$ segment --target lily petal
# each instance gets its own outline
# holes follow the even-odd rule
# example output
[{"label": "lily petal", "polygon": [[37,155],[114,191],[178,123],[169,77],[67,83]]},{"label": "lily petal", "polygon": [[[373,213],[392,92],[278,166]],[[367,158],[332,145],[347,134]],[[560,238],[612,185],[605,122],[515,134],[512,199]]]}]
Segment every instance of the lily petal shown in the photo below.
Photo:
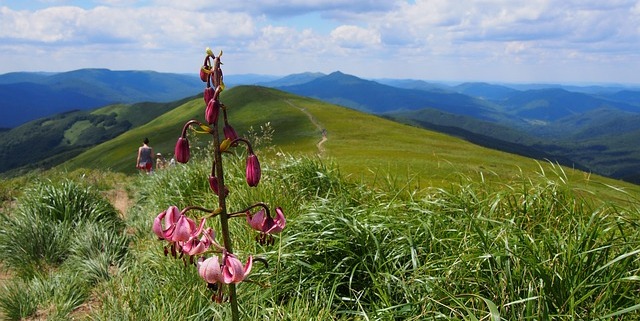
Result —
[{"label": "lily petal", "polygon": [[225,258],[225,263],[223,269],[223,279],[224,283],[228,284],[233,283],[238,283],[242,282],[249,273],[251,269],[252,265],[252,257],[250,256],[247,262],[244,267],[237,257],[229,253]]},{"label": "lily petal", "polygon": [[172,241],[181,242],[185,242],[189,240],[193,235],[194,230],[195,232],[195,222],[184,215],[181,215],[175,225],[175,230],[171,238]]},{"label": "lily petal", "polygon": [[256,214],[251,215],[249,211],[246,212],[246,215],[247,221],[251,228],[258,231],[262,231],[263,228],[265,224],[266,215],[264,209],[262,209],[255,213]]},{"label": "lily petal", "polygon": [[166,215],[166,211],[163,211],[155,218],[153,224],[152,229],[155,234],[161,239],[165,239],[163,230],[162,225],[162,221]]},{"label": "lily petal", "polygon": [[171,225],[175,225],[180,216],[181,216],[180,211],[177,206],[172,205],[165,211],[167,215],[165,217],[165,229],[169,228]]},{"label": "lily petal", "polygon": [[207,282],[210,283],[222,282],[223,281],[221,268],[218,257],[219,256],[215,255],[206,259],[202,257],[198,260],[197,265],[199,275]]}]

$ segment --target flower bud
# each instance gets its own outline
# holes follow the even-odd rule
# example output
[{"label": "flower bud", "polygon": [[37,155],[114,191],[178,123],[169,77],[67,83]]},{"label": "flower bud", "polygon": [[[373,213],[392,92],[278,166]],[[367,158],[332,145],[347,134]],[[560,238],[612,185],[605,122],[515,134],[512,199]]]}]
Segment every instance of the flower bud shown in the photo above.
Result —
[{"label": "flower bud", "polygon": [[218,117],[220,108],[220,104],[218,100],[214,99],[211,99],[207,104],[207,105],[205,113],[205,119],[208,123],[209,124],[213,124],[217,122]]},{"label": "flower bud", "polygon": [[214,90],[212,87],[206,87],[204,91],[204,98],[205,104],[209,104],[208,103],[214,96],[215,91]]},{"label": "flower bud", "polygon": [[[209,176],[209,185],[211,189],[216,195],[220,195],[219,192],[219,185],[217,177],[213,176]],[[225,195],[223,196],[227,196],[229,192],[228,188],[225,185],[224,187],[224,191]]]},{"label": "flower bud", "polygon": [[211,73],[211,68],[212,67],[204,65],[206,66],[202,66],[200,70],[200,77],[203,82],[207,82]]},{"label": "flower bud", "polygon": [[231,140],[229,141],[233,141],[238,138],[238,136],[236,132],[232,126],[227,123],[224,125],[223,130],[225,138]]},{"label": "flower bud", "polygon": [[249,186],[253,187],[257,186],[260,180],[261,175],[261,171],[259,162],[257,157],[255,154],[251,154],[247,157],[246,164],[246,179]]},{"label": "flower bud", "polygon": [[177,142],[175,146],[174,153],[177,161],[181,163],[187,163],[189,160],[190,156],[190,152],[189,143],[186,137],[180,137]]}]

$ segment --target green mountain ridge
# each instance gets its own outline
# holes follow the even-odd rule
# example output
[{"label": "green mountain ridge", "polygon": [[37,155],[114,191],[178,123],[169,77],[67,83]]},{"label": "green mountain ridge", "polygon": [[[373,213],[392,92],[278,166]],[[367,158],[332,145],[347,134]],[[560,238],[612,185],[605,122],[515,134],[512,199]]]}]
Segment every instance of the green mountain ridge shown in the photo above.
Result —
[{"label": "green mountain ridge", "polygon": [[[256,129],[267,124],[274,129],[272,144],[276,149],[257,149],[268,160],[277,161],[279,151],[285,154],[317,156],[337,163],[341,171],[356,179],[361,179],[378,184],[390,179],[413,188],[446,186],[453,180],[459,180],[462,175],[489,181],[504,182],[521,179],[523,174],[533,177],[549,166],[554,171],[560,168],[556,165],[476,145],[459,138],[396,122],[377,116],[268,88],[255,86],[239,86],[222,92],[221,101],[227,106],[231,123],[240,136],[246,136],[250,128]],[[115,138],[91,148],[61,165],[68,170],[86,167],[108,169],[132,174],[136,172],[135,163],[136,152],[144,137],[148,137],[155,152],[172,155],[175,143],[180,134],[184,123],[191,119],[204,120],[204,103],[201,97],[196,97],[141,126],[132,129]],[[637,186],[587,173],[571,168],[559,170],[569,180],[574,180],[579,184],[596,186],[613,185],[636,190]],[[209,138],[189,131],[192,150],[205,147]],[[327,139],[318,147],[324,130]]]},{"label": "green mountain ridge", "polygon": [[169,103],[146,103],[112,105],[90,111],[73,111],[31,121],[8,131],[0,132],[0,143],[3,147],[0,151],[0,172],[7,176],[13,176],[37,168],[48,168],[59,164],[100,143],[116,137],[130,129],[148,122],[162,114],[192,99],[188,98]]}]

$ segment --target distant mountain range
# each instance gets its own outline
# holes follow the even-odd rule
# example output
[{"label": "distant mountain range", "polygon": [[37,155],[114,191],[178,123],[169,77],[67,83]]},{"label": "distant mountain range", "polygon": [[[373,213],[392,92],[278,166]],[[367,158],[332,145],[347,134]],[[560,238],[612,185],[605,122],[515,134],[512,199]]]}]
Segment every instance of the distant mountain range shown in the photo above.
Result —
[{"label": "distant mountain range", "polygon": [[367,80],[337,72],[322,76],[315,76],[307,82],[276,87],[285,91],[384,116],[390,119],[462,137],[474,143],[539,159],[546,159],[577,168],[624,180],[640,183],[640,113],[640,88],[594,86],[586,87],[551,85],[544,87],[537,85],[520,85],[514,87],[484,83],[465,83],[453,86],[409,80],[387,80],[377,81]]},{"label": "distant mountain range", "polygon": [[[224,76],[228,87],[246,84],[270,87],[377,115],[396,121],[450,134],[477,144],[534,158],[554,161],[565,165],[640,184],[640,88],[620,86],[575,86],[530,84],[526,85],[471,83],[452,85],[407,79],[403,80],[389,79],[368,80],[339,72],[328,74],[309,72],[282,77],[263,75],[238,75]],[[47,141],[47,148],[55,154],[77,152],[130,129],[176,105],[163,103],[202,93],[203,84],[197,76],[159,73],[147,71],[111,71],[104,69],[86,69],[64,73],[15,73],[0,75],[0,126],[14,129],[0,131],[1,157],[21,156],[21,161],[0,167],[0,172],[35,161],[19,153],[26,146],[41,146],[33,141]],[[47,124],[54,124],[63,132],[57,136],[52,134],[37,138],[27,133]],[[114,113],[105,112],[111,108],[125,108]],[[157,102],[153,110],[147,102]],[[112,107],[96,109],[108,105],[129,107]],[[50,159],[42,155],[37,160]],[[128,108],[137,112],[127,113]]]},{"label": "distant mountain range", "polygon": [[168,102],[194,95],[202,91],[202,83],[196,75],[185,75],[147,71],[113,71],[106,69],[83,69],[60,73],[42,73],[20,72],[0,75],[0,127],[7,128],[12,128],[35,119],[75,110],[89,110],[116,103],[157,102]]}]

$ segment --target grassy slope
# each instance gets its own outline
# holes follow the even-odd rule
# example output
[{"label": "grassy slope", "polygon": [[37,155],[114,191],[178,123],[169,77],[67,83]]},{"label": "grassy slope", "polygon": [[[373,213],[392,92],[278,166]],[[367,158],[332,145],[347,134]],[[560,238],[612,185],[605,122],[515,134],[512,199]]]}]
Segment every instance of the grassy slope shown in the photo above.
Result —
[{"label": "grassy slope", "polygon": [[[307,152],[313,151],[316,138],[315,128],[308,120],[305,114],[292,108],[287,104],[283,104],[283,96],[270,89],[258,87],[242,87],[223,93],[222,101],[229,107],[229,112],[232,124],[239,134],[245,133],[251,126],[256,127],[269,122],[277,129],[273,142],[284,150],[291,150]],[[190,119],[203,120],[204,116],[204,104],[202,98],[195,98],[146,124],[128,132],[114,139],[99,145],[71,160],[64,165],[71,169],[80,167],[101,168],[109,168],[127,173],[134,172],[135,159],[137,149],[144,137],[148,137],[155,152],[160,152],[164,154],[172,154],[176,140],[180,135],[184,123]],[[208,137],[198,135],[197,139],[190,138],[193,147],[198,144],[194,140],[203,141]],[[269,109],[268,113],[262,111]]]},{"label": "grassy slope", "polygon": [[[328,140],[324,144],[325,152],[321,155],[336,162],[343,173],[378,183],[404,184],[409,180],[412,187],[447,186],[466,177],[488,180],[500,184],[507,183],[525,176],[534,178],[542,171],[555,171],[586,190],[596,191],[604,184],[622,186],[626,189],[638,191],[637,186],[588,174],[570,169],[541,164],[531,159],[478,146],[457,138],[397,123],[364,113],[262,87],[240,86],[224,92],[221,100],[229,107],[230,121],[241,136],[252,126],[257,127],[270,121],[275,131],[273,143],[283,152],[293,154],[318,154],[316,144],[321,138],[321,128],[326,128]],[[203,119],[204,102],[198,97],[168,112],[147,124],[91,149],[68,162],[70,168],[84,167],[108,168],[129,173],[134,172],[136,151],[143,137],[149,137],[154,150],[164,153],[171,153],[184,123],[190,119]],[[205,136],[199,136],[199,141],[208,141]]]},{"label": "grassy slope", "polygon": [[[139,126],[148,122],[157,117],[157,115],[162,114],[194,99],[192,98],[186,98],[174,102],[168,103],[144,102],[133,104],[116,104],[97,109],[91,112],[93,115],[98,115],[102,114],[107,115],[114,113],[118,121],[128,121],[135,127]],[[148,110],[153,110],[156,112],[150,113]]]}]

